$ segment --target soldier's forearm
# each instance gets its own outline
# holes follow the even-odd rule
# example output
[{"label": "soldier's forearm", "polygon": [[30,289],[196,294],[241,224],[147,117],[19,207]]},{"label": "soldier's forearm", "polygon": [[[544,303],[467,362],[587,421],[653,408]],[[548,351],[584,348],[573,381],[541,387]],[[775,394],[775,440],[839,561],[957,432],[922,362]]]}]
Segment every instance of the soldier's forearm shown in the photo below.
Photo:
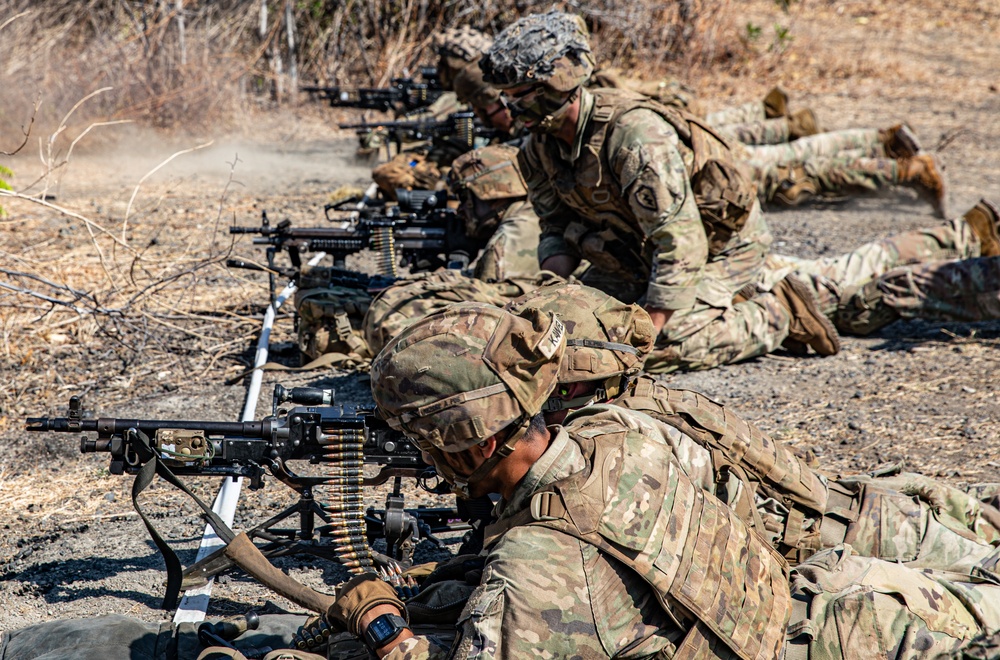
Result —
[{"label": "soldier's forearm", "polygon": [[650,316],[654,326],[657,335],[658,335],[674,313],[674,310],[669,310],[647,306],[644,308]]},{"label": "soldier's forearm", "polygon": [[[385,614],[395,614],[400,615],[404,614],[392,605],[386,604],[377,606],[371,609],[362,616],[359,624],[362,634],[366,631],[368,626],[378,617]],[[377,654],[381,659],[387,655],[402,642],[414,636],[410,629],[405,629],[394,639],[383,647],[376,649]]]}]

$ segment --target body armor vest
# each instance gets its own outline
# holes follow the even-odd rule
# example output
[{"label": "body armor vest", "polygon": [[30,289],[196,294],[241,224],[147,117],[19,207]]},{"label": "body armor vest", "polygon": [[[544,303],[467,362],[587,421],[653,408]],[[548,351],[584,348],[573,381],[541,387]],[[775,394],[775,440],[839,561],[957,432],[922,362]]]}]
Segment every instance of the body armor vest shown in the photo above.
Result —
[{"label": "body armor vest", "polygon": [[673,658],[736,657],[746,660],[779,657],[791,603],[785,562],[766,542],[744,524],[733,511],[692,484],[678,469],[669,446],[645,435],[626,432],[619,424],[599,424],[567,430],[587,460],[589,469],[555,482],[533,495],[528,508],[486,529],[488,548],[510,529],[522,525],[546,526],[593,545],[631,569],[648,583],[664,611],[687,633]]},{"label": "body armor vest", "polygon": [[560,158],[552,136],[532,136],[540,142],[537,152],[541,162],[561,200],[576,212],[585,221],[571,223],[563,237],[586,258],[603,270],[626,274],[639,281],[648,280],[654,248],[637,222],[620,186],[613,176],[606,141],[621,115],[628,111],[640,108],[654,112],[673,127],[681,141],[681,153],[709,242],[709,253],[721,253],[745,224],[756,201],[756,186],[736,169],[728,142],[702,121],[682,110],[663,106],[640,94],[624,90],[590,89],[595,104],[584,138],[585,145],[575,163],[570,164]]},{"label": "body armor vest", "polygon": [[[714,470],[720,483],[731,476],[743,481],[750,494],[758,491],[783,503],[789,511],[780,539],[781,550],[791,557],[801,560],[821,547],[818,521],[828,509],[829,489],[819,475],[782,443],[776,442],[760,429],[700,393],[667,388],[650,377],[640,376],[613,404],[648,414],[686,434],[711,452]],[[754,523],[755,513],[744,505],[735,507],[745,521]],[[807,530],[803,524],[807,518],[817,521]]]}]

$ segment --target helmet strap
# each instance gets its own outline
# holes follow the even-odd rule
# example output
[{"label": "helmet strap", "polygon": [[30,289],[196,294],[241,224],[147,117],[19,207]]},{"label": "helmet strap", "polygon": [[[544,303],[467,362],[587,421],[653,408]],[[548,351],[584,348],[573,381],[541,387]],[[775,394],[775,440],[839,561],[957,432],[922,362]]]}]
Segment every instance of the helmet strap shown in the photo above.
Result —
[{"label": "helmet strap", "polygon": [[516,445],[526,434],[531,423],[531,417],[527,417],[515,432],[508,437],[502,444],[498,444],[494,453],[481,464],[467,477],[459,477],[455,474],[455,479],[452,483],[452,491],[460,497],[471,498],[469,484],[483,479],[505,458],[512,453]]},{"label": "helmet strap", "polygon": [[580,88],[578,87],[571,93],[559,107],[545,115],[537,124],[537,131],[545,133],[555,133],[562,127],[567,113],[572,105],[579,96]]}]

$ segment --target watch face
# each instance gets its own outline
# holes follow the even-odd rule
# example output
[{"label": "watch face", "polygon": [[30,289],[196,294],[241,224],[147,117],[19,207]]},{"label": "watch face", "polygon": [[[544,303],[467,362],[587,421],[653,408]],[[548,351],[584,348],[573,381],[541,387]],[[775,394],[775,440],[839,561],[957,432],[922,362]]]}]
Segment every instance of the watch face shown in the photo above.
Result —
[{"label": "watch face", "polygon": [[386,637],[396,630],[395,624],[384,616],[380,616],[372,622],[369,628],[374,638],[380,640]]},{"label": "watch face", "polygon": [[406,620],[395,614],[383,614],[371,622],[365,631],[364,636],[364,640],[369,648],[373,650],[380,648],[395,639],[407,626]]}]

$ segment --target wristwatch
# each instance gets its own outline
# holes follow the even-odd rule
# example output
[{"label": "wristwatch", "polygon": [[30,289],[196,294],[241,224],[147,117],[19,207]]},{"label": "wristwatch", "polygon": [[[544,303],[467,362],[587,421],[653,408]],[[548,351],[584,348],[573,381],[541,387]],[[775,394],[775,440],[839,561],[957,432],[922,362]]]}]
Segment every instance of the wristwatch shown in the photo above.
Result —
[{"label": "wristwatch", "polygon": [[364,636],[364,642],[369,649],[373,652],[391,642],[399,636],[408,626],[407,621],[402,617],[396,614],[384,614],[379,616],[371,622],[365,631]]}]

